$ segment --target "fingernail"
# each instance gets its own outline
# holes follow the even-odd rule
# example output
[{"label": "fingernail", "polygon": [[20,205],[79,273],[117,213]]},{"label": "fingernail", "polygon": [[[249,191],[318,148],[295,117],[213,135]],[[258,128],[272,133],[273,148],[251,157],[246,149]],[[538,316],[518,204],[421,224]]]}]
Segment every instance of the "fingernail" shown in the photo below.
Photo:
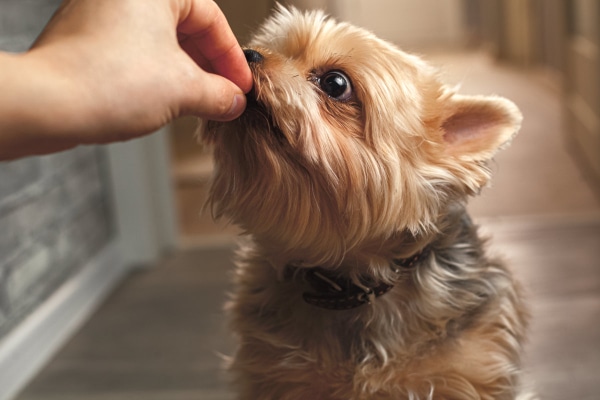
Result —
[{"label": "fingernail", "polygon": [[245,109],[246,105],[246,99],[244,95],[236,94],[234,97],[231,108],[225,117],[228,119],[234,119],[238,117],[242,114]]}]

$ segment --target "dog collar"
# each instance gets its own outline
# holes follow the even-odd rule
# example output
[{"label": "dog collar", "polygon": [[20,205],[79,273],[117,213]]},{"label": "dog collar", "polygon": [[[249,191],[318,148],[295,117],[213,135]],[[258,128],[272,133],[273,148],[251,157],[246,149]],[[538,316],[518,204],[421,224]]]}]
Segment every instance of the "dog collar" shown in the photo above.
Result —
[{"label": "dog collar", "polygon": [[[365,304],[371,304],[378,297],[386,293],[394,287],[394,285],[386,282],[375,282],[369,278],[365,278],[356,280],[352,280],[347,277],[337,275],[332,271],[319,267],[315,267],[305,270],[305,279],[311,286],[312,290],[303,293],[303,298],[306,303],[321,308],[333,310],[346,310],[356,308]],[[398,275],[403,271],[413,268],[430,255],[430,249],[427,247],[409,258],[401,259],[393,259],[391,266],[393,271]]]}]

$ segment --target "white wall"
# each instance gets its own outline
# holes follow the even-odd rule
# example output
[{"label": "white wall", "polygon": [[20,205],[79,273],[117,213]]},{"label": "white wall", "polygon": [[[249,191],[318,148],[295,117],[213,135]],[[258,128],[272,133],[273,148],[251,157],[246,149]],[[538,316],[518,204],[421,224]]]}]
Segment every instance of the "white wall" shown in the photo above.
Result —
[{"label": "white wall", "polygon": [[418,50],[425,48],[438,48],[457,47],[463,45],[465,37],[462,18],[462,0],[327,0],[329,11],[339,19],[351,22],[370,30],[379,36],[407,49]]},{"label": "white wall", "polygon": [[291,0],[287,2],[280,2],[283,4],[290,4],[301,9],[321,9],[326,10],[330,12],[328,8],[330,0]]}]

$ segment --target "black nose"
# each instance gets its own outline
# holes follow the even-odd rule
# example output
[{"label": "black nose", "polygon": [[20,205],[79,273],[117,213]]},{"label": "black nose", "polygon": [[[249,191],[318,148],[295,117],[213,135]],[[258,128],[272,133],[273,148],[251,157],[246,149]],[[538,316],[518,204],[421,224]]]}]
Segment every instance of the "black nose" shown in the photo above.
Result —
[{"label": "black nose", "polygon": [[249,65],[250,64],[255,63],[259,63],[265,58],[259,52],[252,49],[245,49],[244,51],[245,57]]}]

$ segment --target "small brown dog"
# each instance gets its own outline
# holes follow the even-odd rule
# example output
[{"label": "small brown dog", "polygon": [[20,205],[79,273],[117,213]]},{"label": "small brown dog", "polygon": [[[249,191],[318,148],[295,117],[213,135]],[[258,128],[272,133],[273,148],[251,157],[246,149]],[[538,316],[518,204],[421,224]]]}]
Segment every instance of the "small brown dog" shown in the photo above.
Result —
[{"label": "small brown dog", "polygon": [[226,216],[250,234],[249,243],[239,251],[233,298],[228,306],[240,344],[231,365],[240,387],[241,400],[397,399],[533,399],[524,386],[521,359],[527,316],[519,287],[503,263],[484,254],[484,244],[463,208],[467,197],[478,193],[491,177],[485,163],[514,137],[522,118],[514,104],[504,98],[460,96],[439,82],[435,70],[418,58],[405,53],[360,28],[333,21],[320,12],[305,13],[280,7],[245,51],[256,81],[245,113],[232,123],[210,122],[203,128],[202,139],[214,147],[216,169],[209,200],[216,216]]}]

